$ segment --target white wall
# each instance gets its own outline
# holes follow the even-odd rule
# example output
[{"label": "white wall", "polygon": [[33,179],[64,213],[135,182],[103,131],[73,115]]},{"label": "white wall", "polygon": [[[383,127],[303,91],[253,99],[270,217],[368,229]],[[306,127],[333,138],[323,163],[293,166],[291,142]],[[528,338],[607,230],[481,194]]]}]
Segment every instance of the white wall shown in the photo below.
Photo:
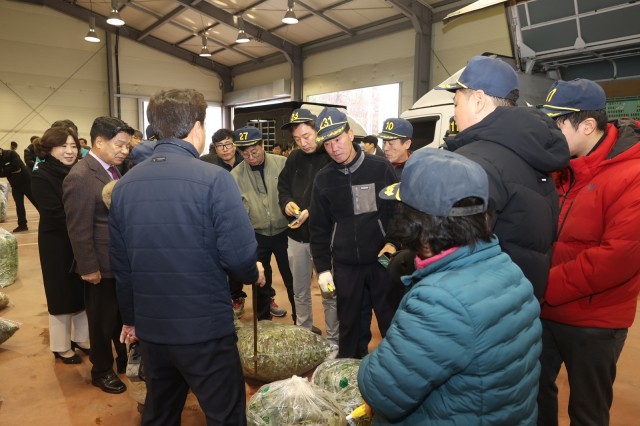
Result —
[{"label": "white wall", "polygon": [[[41,135],[55,120],[68,118],[76,122],[81,137],[89,138],[89,131],[94,118],[109,113],[105,35],[101,29],[95,29],[102,41],[96,44],[83,41],[88,29],[88,24],[45,7],[0,0],[0,124],[0,147],[8,147],[11,140],[19,142],[19,153],[26,147],[32,135]],[[160,89],[191,87],[201,91],[209,102],[222,102],[218,76],[214,73],[121,37],[119,45],[119,54],[121,105],[121,118],[133,126],[138,127],[138,97],[147,98]]]}]

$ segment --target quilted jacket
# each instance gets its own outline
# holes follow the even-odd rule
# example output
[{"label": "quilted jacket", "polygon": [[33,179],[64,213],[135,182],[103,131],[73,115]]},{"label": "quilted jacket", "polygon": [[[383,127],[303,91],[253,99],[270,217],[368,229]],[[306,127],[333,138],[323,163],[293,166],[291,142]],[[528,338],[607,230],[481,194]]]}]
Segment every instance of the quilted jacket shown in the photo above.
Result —
[{"label": "quilted jacket", "polygon": [[541,327],[539,319],[539,304],[533,293],[531,285],[522,272],[501,250],[495,237],[490,243],[479,242],[473,250],[467,245],[402,279],[411,287],[401,302],[386,336],[374,352],[363,359],[359,370],[358,381],[362,395],[375,411],[374,425],[396,424],[401,425],[536,425],[538,382],[540,369],[538,360],[541,350]]},{"label": "quilted jacket", "polygon": [[622,118],[615,123],[608,124],[605,138],[590,155],[578,157],[571,160],[570,169],[558,176],[557,182],[561,200],[561,208],[558,240],[555,245],[551,270],[542,313],[542,318],[574,326],[604,328],[627,328],[633,323],[640,286],[640,145],[640,122]]}]

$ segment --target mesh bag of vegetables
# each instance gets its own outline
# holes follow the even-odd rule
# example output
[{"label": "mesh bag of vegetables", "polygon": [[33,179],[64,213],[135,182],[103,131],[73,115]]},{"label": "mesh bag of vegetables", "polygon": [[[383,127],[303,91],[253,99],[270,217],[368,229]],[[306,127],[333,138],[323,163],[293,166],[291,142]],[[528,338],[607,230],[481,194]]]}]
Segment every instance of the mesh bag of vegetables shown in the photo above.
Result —
[{"label": "mesh bag of vegetables", "polygon": [[0,344],[1,344],[8,340],[20,327],[20,323],[13,321],[0,317]]},{"label": "mesh bag of vegetables", "polygon": [[[359,391],[357,379],[360,363],[360,359],[338,359],[328,360],[319,365],[314,372],[312,379],[312,383],[322,388],[331,393],[342,408],[345,415],[349,415],[353,410],[361,405],[364,401]],[[368,417],[363,417],[354,422],[358,425],[370,425],[372,420]]]},{"label": "mesh bag of vegetables", "polygon": [[8,184],[3,182],[0,182],[0,222],[4,222],[6,220],[7,214],[7,205],[8,199],[7,201],[8,189]]},{"label": "mesh bag of vegetables", "polygon": [[254,356],[254,343],[253,326],[239,326],[237,330],[238,338],[238,348],[242,364],[244,376],[266,382],[287,378],[293,375],[302,375],[317,366],[325,360],[331,349],[330,345],[326,340],[303,327],[269,321],[258,321],[258,329],[257,360]]},{"label": "mesh bag of vegetables", "polygon": [[337,403],[330,393],[311,383],[307,380],[297,376],[264,385],[251,397],[247,404],[247,422],[249,426],[266,425],[274,426],[301,425],[326,425],[339,426],[346,425],[346,417]]},{"label": "mesh bag of vegetables", "polygon": [[0,222],[4,222],[6,220],[7,214],[7,201],[0,193]]},{"label": "mesh bag of vegetables", "polygon": [[17,277],[18,265],[18,249],[17,240],[14,235],[2,228],[0,228],[0,288],[6,287],[14,283]]}]

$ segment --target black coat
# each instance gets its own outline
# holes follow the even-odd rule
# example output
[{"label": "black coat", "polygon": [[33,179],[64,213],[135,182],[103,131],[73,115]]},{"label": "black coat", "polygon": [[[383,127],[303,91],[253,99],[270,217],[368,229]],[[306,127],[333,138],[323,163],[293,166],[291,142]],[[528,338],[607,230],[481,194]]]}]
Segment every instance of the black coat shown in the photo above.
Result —
[{"label": "black coat", "polygon": [[378,196],[379,192],[387,186],[397,182],[396,174],[388,160],[362,152],[359,145],[354,144],[356,158],[349,164],[338,164],[332,161],[317,173],[313,186],[309,220],[310,246],[317,273],[332,270],[332,260],[349,265],[368,265],[376,262],[378,253],[387,241],[388,226],[395,210],[396,202],[382,199]]},{"label": "black coat", "polygon": [[498,237],[502,248],[522,270],[534,287],[535,295],[540,299],[544,294],[550,269],[553,244],[555,240],[559,213],[559,200],[551,172],[567,168],[569,161],[569,149],[565,139],[553,120],[534,108],[508,107],[499,107],[480,122],[464,130],[446,141],[447,148],[476,162],[484,168],[489,178],[490,205],[496,214],[493,230]]},{"label": "black coat", "polygon": [[70,169],[52,157],[47,157],[34,172],[31,180],[32,192],[38,204],[40,219],[38,234],[39,253],[45,290],[49,313],[55,315],[72,313],[84,310],[83,293],[83,283],[79,276],[73,272],[73,262],[74,256],[67,231],[65,214],[62,199],[62,183]]},{"label": "black coat", "polygon": [[3,149],[1,149],[0,160],[0,177],[6,177],[13,189],[20,189],[25,186],[29,187],[30,183],[31,174],[18,154],[14,151]]},{"label": "black coat", "polygon": [[[311,154],[306,154],[300,149],[295,149],[287,159],[284,167],[279,176],[278,181],[279,204],[283,213],[286,217],[285,209],[286,205],[292,201],[296,203],[302,211],[310,208],[313,184],[316,174],[324,167],[331,162],[331,159],[322,146],[319,150]],[[288,230],[288,236],[298,242],[309,243],[309,233],[308,224],[308,220],[298,228]],[[289,217],[290,220],[294,218]]]}]

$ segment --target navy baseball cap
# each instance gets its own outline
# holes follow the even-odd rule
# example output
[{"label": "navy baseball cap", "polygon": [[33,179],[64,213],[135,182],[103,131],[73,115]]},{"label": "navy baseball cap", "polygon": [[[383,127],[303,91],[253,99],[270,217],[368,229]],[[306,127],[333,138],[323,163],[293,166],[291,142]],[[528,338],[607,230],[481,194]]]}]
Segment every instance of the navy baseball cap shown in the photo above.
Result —
[{"label": "navy baseball cap", "polygon": [[411,138],[413,133],[413,127],[409,121],[401,118],[390,118],[385,120],[382,127],[382,131],[374,135],[383,140],[389,140],[407,138]]},{"label": "navy baseball cap", "polygon": [[241,128],[234,131],[234,145],[237,147],[248,147],[256,144],[262,141],[263,137],[262,132],[258,128],[251,126],[246,126]]},{"label": "navy baseball cap", "polygon": [[514,100],[515,102],[513,91],[518,89],[519,85],[517,74],[513,68],[505,62],[499,59],[486,56],[474,56],[469,62],[457,81],[453,84],[442,83],[434,88],[438,90],[445,90],[453,92],[459,89],[465,89],[482,90],[487,94],[499,98]]},{"label": "navy baseball cap", "polygon": [[281,126],[282,130],[289,128],[294,124],[306,123],[312,121],[314,121],[318,118],[307,109],[301,108],[299,109],[295,109],[292,113],[288,122]]},{"label": "navy baseball cap", "polygon": [[317,144],[321,144],[328,140],[336,137],[345,131],[348,124],[348,120],[346,114],[333,107],[325,107],[321,112],[316,121],[316,125],[315,129],[317,134],[316,141]]},{"label": "navy baseball cap", "polygon": [[[402,176],[402,181],[389,186],[380,191],[379,196],[383,199],[394,199],[402,202],[422,212],[433,216],[444,217],[452,217],[469,216],[487,211],[489,194],[487,174],[480,165],[456,153],[444,150],[424,147],[414,152],[407,161]],[[479,205],[463,207],[454,207],[455,203],[467,197],[477,197],[483,200],[483,204]]]},{"label": "navy baseball cap", "polygon": [[585,79],[576,79],[571,81],[567,81],[559,80],[552,85],[548,94],[545,102],[540,110],[549,116],[553,118],[572,113],[582,111],[594,111],[606,109],[606,96],[602,87],[593,81]]}]

